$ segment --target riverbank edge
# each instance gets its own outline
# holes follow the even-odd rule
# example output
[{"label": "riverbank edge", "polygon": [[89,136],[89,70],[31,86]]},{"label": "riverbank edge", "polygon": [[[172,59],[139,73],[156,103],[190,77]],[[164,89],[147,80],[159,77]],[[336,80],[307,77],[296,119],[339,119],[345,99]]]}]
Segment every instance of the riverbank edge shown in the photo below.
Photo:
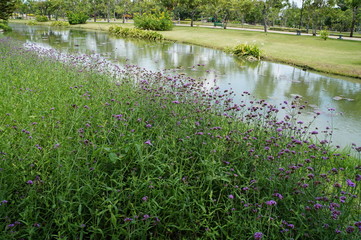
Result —
[{"label": "riverbank edge", "polygon": [[[306,71],[312,71],[320,73],[336,75],[337,76],[348,77],[357,79],[361,79],[361,75],[358,75],[343,71],[339,69],[330,67],[328,71],[324,69],[315,67],[307,64],[299,63],[291,59],[286,59],[277,57],[269,56],[262,56],[261,59],[267,61],[278,63],[286,64],[292,66],[300,68]],[[118,24],[125,25],[120,23],[90,23],[91,24],[71,25],[65,28],[79,29],[88,30],[92,30],[108,32],[109,26],[114,25],[120,25]],[[200,46],[215,49],[224,51],[226,48],[214,46],[211,41],[206,45],[198,43],[194,41],[185,41],[175,38],[165,36],[165,40],[175,42]],[[29,20],[11,20],[10,23],[17,23],[26,24]],[[40,22],[36,24],[39,25],[51,26],[51,22]],[[334,64],[331,65],[325,62],[324,64],[330,66],[334,66]],[[127,25],[134,25],[129,23],[124,24]],[[157,32],[162,33],[161,30]],[[180,26],[186,28],[186,26]],[[276,32],[271,34],[277,34]],[[97,26],[93,25],[96,24]]]}]

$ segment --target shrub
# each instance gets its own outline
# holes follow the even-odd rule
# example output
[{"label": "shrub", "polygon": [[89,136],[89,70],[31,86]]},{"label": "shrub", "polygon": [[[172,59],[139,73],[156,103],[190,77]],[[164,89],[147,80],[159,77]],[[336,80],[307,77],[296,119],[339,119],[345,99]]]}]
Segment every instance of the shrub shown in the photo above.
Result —
[{"label": "shrub", "polygon": [[260,48],[255,44],[252,44],[244,43],[238,45],[233,48],[230,48],[226,49],[226,52],[228,52],[238,57],[244,57],[251,61],[252,58],[256,58],[258,60],[260,60],[262,52]]},{"label": "shrub", "polygon": [[67,13],[68,21],[71,25],[78,24],[83,24],[87,22],[85,21],[87,21],[89,17],[86,13],[82,12],[75,13],[73,12],[69,12]]},{"label": "shrub", "polygon": [[140,29],[147,30],[157,30],[162,31],[171,30],[173,27],[173,23],[168,13],[164,12],[157,12],[153,14],[145,13],[144,14],[135,16],[134,21],[134,23],[135,27]]},{"label": "shrub", "polygon": [[37,15],[35,18],[36,21],[39,22],[47,22],[48,21],[48,17],[43,15]]},{"label": "shrub", "polygon": [[37,21],[31,20],[27,22],[27,25],[37,25],[38,24]]},{"label": "shrub", "polygon": [[1,29],[5,32],[10,31],[13,29],[6,24],[8,23],[0,22],[0,29]]},{"label": "shrub", "polygon": [[326,30],[321,30],[320,33],[320,37],[325,40],[327,40],[329,36],[329,32]]},{"label": "shrub", "polygon": [[65,27],[71,25],[67,22],[61,21],[55,21],[51,23],[51,26]]},{"label": "shrub", "polygon": [[109,32],[114,35],[118,37],[126,37],[142,39],[146,39],[155,41],[156,40],[163,40],[164,38],[165,37],[161,34],[153,31],[143,30],[132,28],[123,28],[120,26],[112,26],[109,28]]}]

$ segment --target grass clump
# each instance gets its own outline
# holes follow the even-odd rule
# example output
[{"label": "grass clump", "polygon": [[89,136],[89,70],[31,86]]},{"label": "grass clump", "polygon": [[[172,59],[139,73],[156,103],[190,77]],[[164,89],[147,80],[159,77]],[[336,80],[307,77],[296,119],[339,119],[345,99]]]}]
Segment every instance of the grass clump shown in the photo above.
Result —
[{"label": "grass clump", "polygon": [[226,52],[228,52],[238,57],[247,59],[248,60],[260,60],[262,53],[262,52],[259,46],[255,44],[242,43],[232,48],[226,48]]},{"label": "grass clump", "polygon": [[132,28],[124,28],[120,26],[113,26],[109,27],[109,33],[113,35],[118,37],[129,38],[141,39],[145,39],[153,41],[162,40],[164,39],[163,35],[159,33],[153,31],[143,30]]},{"label": "grass clump", "polygon": [[6,239],[173,239],[253,239],[261,236],[265,239],[360,239],[360,216],[361,166],[356,160],[327,147],[327,141],[312,142],[309,137],[322,135],[296,119],[297,113],[306,107],[296,99],[291,103],[283,102],[280,108],[290,113],[282,120],[276,119],[279,109],[263,100],[253,100],[247,92],[242,93],[244,101],[238,104],[232,102],[233,92],[182,75],[176,76],[147,71],[136,66],[117,66],[97,56],[61,54],[53,50],[30,45],[24,48],[11,39],[0,39],[0,82],[0,183],[1,238]]},{"label": "grass clump", "polygon": [[31,26],[34,25],[38,25],[38,22],[34,20],[31,20],[26,23],[26,24]]},{"label": "grass clump", "polygon": [[67,27],[71,25],[67,22],[61,21],[53,21],[51,24],[51,26],[60,27]]}]

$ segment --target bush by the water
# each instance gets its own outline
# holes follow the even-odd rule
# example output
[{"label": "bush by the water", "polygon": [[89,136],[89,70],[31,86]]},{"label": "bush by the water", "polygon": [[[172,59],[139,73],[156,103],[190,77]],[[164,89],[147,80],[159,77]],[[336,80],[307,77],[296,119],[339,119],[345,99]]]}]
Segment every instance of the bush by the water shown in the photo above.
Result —
[{"label": "bush by the water", "polygon": [[38,22],[34,20],[31,20],[27,22],[26,25],[38,25]]},{"label": "bush by the water", "polygon": [[260,59],[262,55],[262,51],[258,45],[254,44],[243,43],[231,48],[227,48],[226,51],[238,57],[245,58],[250,60],[253,59],[260,60]]},{"label": "bush by the water", "polygon": [[66,27],[70,25],[69,22],[61,21],[55,21],[51,23],[51,26],[62,27]]},{"label": "bush by the water", "polygon": [[86,22],[89,18],[89,17],[86,13],[82,12],[68,12],[67,15],[68,20],[69,24],[73,25],[78,24],[82,24],[86,23]]},{"label": "bush by the water", "polygon": [[0,30],[1,28],[4,32],[11,31],[12,31],[12,29],[9,25],[8,27],[8,24],[4,22],[0,22]]},{"label": "bush by the water", "polygon": [[37,15],[35,18],[36,21],[39,22],[47,22],[48,21],[48,17],[43,15]]},{"label": "bush by the water", "polygon": [[158,40],[163,40],[164,38],[165,37],[161,34],[153,31],[136,29],[137,28],[124,28],[120,26],[112,26],[109,28],[109,32],[113,35],[117,36],[118,37],[123,37],[127,38],[128,36],[129,38],[146,39],[155,41]]},{"label": "bush by the water", "polygon": [[171,30],[173,27],[173,23],[171,19],[171,18],[167,12],[158,12],[154,13],[147,13],[136,15],[134,18],[134,23],[135,27],[140,29],[147,30],[151,30],[162,31]]},{"label": "bush by the water", "polygon": [[[310,126],[297,119],[298,112],[309,111],[299,98],[275,106],[264,100],[254,100],[247,91],[242,93],[243,99],[240,103],[232,102],[235,92],[187,76],[148,71],[133,65],[118,66],[96,55],[63,54],[51,49],[17,43],[12,39],[0,39],[0,184],[0,229],[0,239],[248,239],[338,239],[359,240],[361,236],[360,202],[361,186],[361,161],[328,147],[322,132],[312,130]],[[287,115],[280,119],[276,116],[279,111],[286,111]],[[205,66],[199,65],[200,71],[204,71]]]}]

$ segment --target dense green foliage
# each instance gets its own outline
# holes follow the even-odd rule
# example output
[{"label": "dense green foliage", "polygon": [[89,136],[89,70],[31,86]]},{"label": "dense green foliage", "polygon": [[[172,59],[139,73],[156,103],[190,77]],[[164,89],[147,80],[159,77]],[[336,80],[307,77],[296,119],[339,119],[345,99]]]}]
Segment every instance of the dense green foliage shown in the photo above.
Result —
[{"label": "dense green foliage", "polygon": [[47,22],[49,20],[47,16],[41,15],[37,15],[35,18],[36,21],[39,22]]},{"label": "dense green foliage", "polygon": [[73,25],[76,24],[82,24],[86,23],[86,22],[89,18],[89,17],[86,13],[82,12],[68,12],[67,15],[68,20],[69,24]]},{"label": "dense green foliage", "polygon": [[124,28],[120,26],[111,26],[109,29],[109,33],[118,37],[142,39],[145,39],[154,41],[159,40],[163,40],[164,38],[162,34],[152,31],[136,29],[134,28]]},{"label": "dense green foliage", "polygon": [[118,67],[100,58],[83,55],[59,55],[56,51],[32,46],[23,49],[11,39],[0,39],[0,82],[0,170],[0,193],[1,239],[248,239],[317,239],[360,239],[360,218],[361,168],[358,161],[327,147],[327,141],[312,143],[310,136],[323,136],[298,120],[296,114],[304,108],[299,99],[280,105],[290,114],[281,121],[276,119],[277,107],[262,100],[254,100],[244,91],[244,104],[237,105],[230,100],[234,93],[184,76],[171,76],[149,72],[135,66]]},{"label": "dense green foliage", "polygon": [[61,21],[55,21],[51,23],[51,26],[64,27],[71,25],[67,22]]},{"label": "dense green foliage", "polygon": [[131,18],[137,14],[152,13],[156,11],[166,11],[172,16],[173,20],[178,20],[191,19],[190,24],[192,26],[195,19],[206,21],[218,21],[224,23],[224,28],[227,28],[228,22],[238,22],[242,24],[263,25],[266,32],[269,27],[284,27],[292,29],[304,29],[308,32],[312,31],[315,32],[321,30],[326,27],[331,31],[349,32],[352,36],[355,31],[360,31],[361,17],[361,0],[338,0],[334,1],[326,0],[316,0],[298,1],[298,5],[291,1],[281,0],[168,0],[149,0],[145,1],[135,0],[134,1],[128,0],[117,1],[113,0],[76,0],[72,1],[62,0],[45,0],[41,1],[26,1],[17,4],[17,14],[31,14],[47,15],[49,19],[53,16],[56,20],[61,16],[65,16],[67,11],[80,12],[84,11],[96,21],[100,18],[106,19],[109,23],[113,18],[123,19],[124,23],[127,18]]},{"label": "dense green foliage", "polygon": [[326,30],[321,30],[320,33],[320,37],[325,40],[327,40],[329,36],[329,32]]},{"label": "dense green foliage", "polygon": [[2,20],[7,21],[11,15],[14,11],[15,9],[15,5],[16,1],[14,0],[0,0],[0,20]]},{"label": "dense green foliage", "polygon": [[134,23],[135,27],[140,29],[147,30],[165,31],[170,30],[173,28],[173,23],[169,15],[165,12],[157,12],[155,13],[146,13],[138,15],[136,15],[134,19]]},{"label": "dense green foliage", "polygon": [[242,43],[232,48],[227,48],[226,51],[238,57],[247,58],[251,60],[253,58],[260,60],[262,53],[262,52],[259,46],[255,44]]},{"label": "dense green foliage", "polygon": [[9,25],[8,27],[8,24],[4,22],[0,22],[0,29],[1,29],[6,32],[9,31],[13,30],[12,29]]}]

